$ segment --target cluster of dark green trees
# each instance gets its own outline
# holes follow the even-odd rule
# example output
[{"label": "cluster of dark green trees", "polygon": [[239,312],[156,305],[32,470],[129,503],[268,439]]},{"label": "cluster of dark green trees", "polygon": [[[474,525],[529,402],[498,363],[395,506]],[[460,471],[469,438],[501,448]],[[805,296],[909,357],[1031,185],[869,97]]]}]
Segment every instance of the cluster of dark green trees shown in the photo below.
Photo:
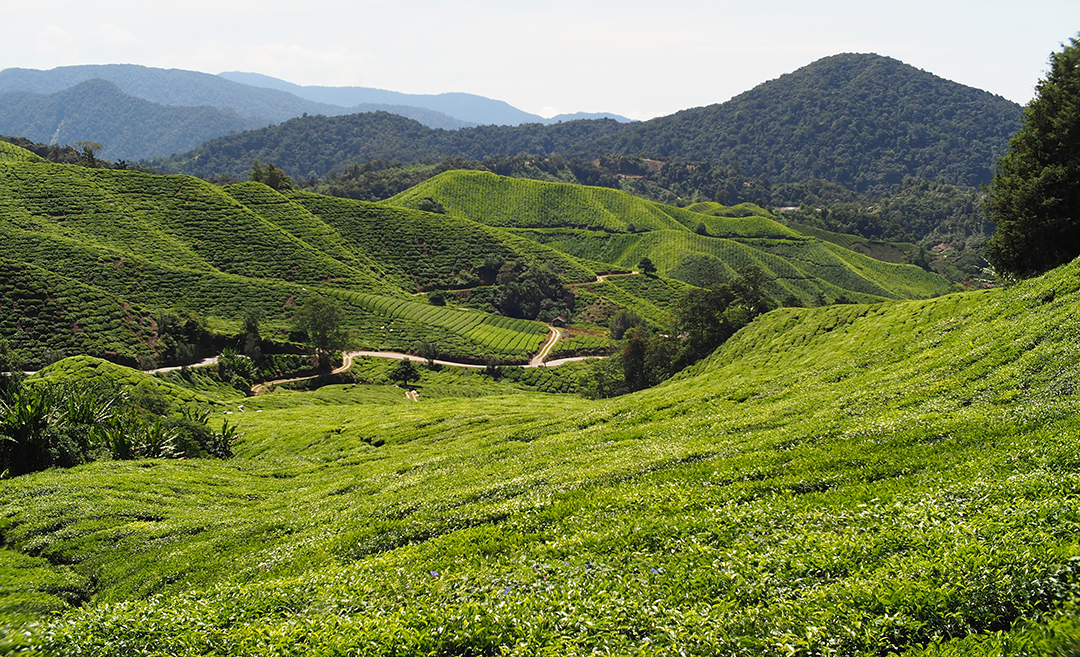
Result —
[{"label": "cluster of dark green trees", "polygon": [[94,168],[130,169],[146,171],[150,169],[119,159],[114,162],[97,156],[103,148],[101,143],[86,141],[79,141],[74,145],[43,144],[20,136],[0,135],[0,140],[13,144],[31,152],[53,163],[72,164]]},{"label": "cluster of dark green trees", "polygon": [[986,205],[990,219],[997,223],[997,230],[987,243],[986,256],[999,272],[1009,276],[1027,277],[1043,273],[1080,255],[1080,41],[1074,38],[1059,52],[1051,55],[1048,76],[1037,84],[1035,97],[1026,108],[1022,127],[1011,140],[1009,152],[999,162]]},{"label": "cluster of dark green trees", "polygon": [[276,190],[293,189],[295,186],[291,178],[285,174],[282,170],[269,163],[262,165],[256,160],[255,160],[249,173],[249,180],[262,183]]},{"label": "cluster of dark green trees", "polygon": [[[340,304],[328,297],[314,296],[306,300],[293,315],[290,342],[282,343],[265,340],[261,337],[259,313],[254,311],[245,312],[242,331],[222,350],[218,360],[215,375],[219,380],[246,394],[250,394],[253,384],[279,377],[329,373],[348,341],[344,312]],[[303,345],[303,354],[298,345]]]},{"label": "cluster of dark green trees", "polygon": [[635,391],[656,385],[709,355],[737,331],[748,324],[756,317],[776,307],[776,303],[762,291],[763,276],[760,270],[751,266],[741,271],[739,277],[730,284],[706,288],[692,288],[677,304],[672,325],[664,328],[648,326],[637,314],[623,310],[611,317],[609,328],[611,337],[621,343],[616,353],[611,357],[594,365],[583,384],[586,394],[595,397],[608,397]]}]

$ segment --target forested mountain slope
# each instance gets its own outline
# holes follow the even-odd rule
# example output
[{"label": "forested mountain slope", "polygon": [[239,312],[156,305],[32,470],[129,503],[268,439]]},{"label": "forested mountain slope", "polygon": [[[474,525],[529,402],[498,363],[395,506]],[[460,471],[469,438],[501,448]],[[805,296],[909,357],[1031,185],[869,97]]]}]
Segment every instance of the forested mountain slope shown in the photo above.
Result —
[{"label": "forested mountain slope", "polygon": [[[744,329],[705,362],[658,388],[603,402],[485,390],[473,399],[389,400],[372,385],[337,389],[337,402],[308,405],[296,396],[247,400],[244,437],[232,462],[109,461],[20,477],[0,487],[7,638],[59,654],[126,655],[135,650],[182,655],[345,654],[530,654],[921,655],[1073,654],[1080,639],[1080,515],[1078,302],[1080,267],[1077,262],[1009,288],[912,301],[772,311]],[[79,368],[60,363],[46,377],[78,376]],[[203,403],[235,404],[236,399],[206,398]]]},{"label": "forested mountain slope", "polygon": [[216,139],[190,153],[161,163],[165,168],[197,175],[243,175],[253,159],[273,162],[294,177],[321,176],[350,164],[384,158],[405,162],[450,156],[478,159],[500,154],[597,158],[611,153],[709,163],[725,167],[734,166],[744,175],[784,183],[823,178],[860,191],[898,185],[907,175],[969,186],[989,181],[996,159],[1005,152],[1009,136],[1019,127],[1021,107],[989,93],[948,81],[889,58],[868,54],[844,54],[823,59],[717,105],[685,110],[674,115],[631,124],[602,121],[511,127],[487,126],[451,132],[428,130],[410,123],[374,116],[346,117],[309,117],[257,132]]},{"label": "forested mountain slope", "polygon": [[641,124],[634,124],[603,142],[608,152],[708,161],[714,165],[735,166],[745,175],[784,182],[820,179],[837,182],[857,191],[901,183],[906,175],[971,186],[990,182],[996,161],[1006,150],[1008,139],[1020,126],[1021,108],[1017,104],[990,93],[948,81],[894,59],[871,54],[840,54],[824,59],[760,85],[722,104],[686,110]]},{"label": "forested mountain slope", "polygon": [[263,126],[266,121],[242,117],[234,112],[207,106],[193,107],[178,107],[159,104],[125,94],[113,83],[97,79],[84,82],[59,92],[44,94],[17,91],[0,93],[0,133],[20,136],[44,143],[71,144],[81,141],[95,142],[102,145],[101,156],[110,159],[138,160],[157,155],[185,152],[211,138]]}]

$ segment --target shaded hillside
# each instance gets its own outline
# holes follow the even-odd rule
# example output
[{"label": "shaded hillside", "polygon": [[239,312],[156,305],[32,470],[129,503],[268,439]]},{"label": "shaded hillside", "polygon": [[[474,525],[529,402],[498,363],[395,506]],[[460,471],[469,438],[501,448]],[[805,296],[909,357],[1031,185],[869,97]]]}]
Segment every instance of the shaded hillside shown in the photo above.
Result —
[{"label": "shaded hillside", "polygon": [[225,134],[247,130],[265,122],[241,117],[234,112],[210,107],[172,107],[143,100],[123,93],[115,84],[101,80],[90,80],[62,91],[46,95],[26,92],[0,93],[0,133],[17,135],[45,143],[73,144],[79,141],[97,142],[103,145],[101,156],[111,159],[137,160],[151,155],[183,152],[209,139]]},{"label": "shaded hillside", "polygon": [[[53,654],[128,655],[132,646],[146,653],[187,655],[343,654],[670,655],[1072,655],[1080,641],[1079,444],[1078,264],[1010,288],[888,304],[775,310],[740,332],[705,363],[658,388],[604,402],[520,393],[464,372],[456,380],[474,396],[455,400],[430,377],[431,396],[416,404],[384,385],[341,386],[312,395],[206,398],[205,404],[245,404],[244,435],[231,462],[150,460],[98,463],[15,478],[1,487],[3,624],[13,641]],[[76,378],[85,368],[59,362],[46,376]]]},{"label": "shaded hillside", "polygon": [[623,129],[623,125],[611,120],[576,121],[549,126],[529,125],[518,127],[484,126],[453,131],[432,130],[415,121],[394,115],[378,112],[334,117],[314,116],[296,118],[275,126],[211,140],[190,152],[153,162],[162,169],[204,177],[246,175],[253,159],[273,163],[295,178],[321,177],[354,163],[359,164],[381,159],[410,162],[454,156],[478,159],[500,153],[563,154],[584,155],[591,151],[586,147],[600,136]]},{"label": "shaded hillside", "polygon": [[242,117],[258,118],[263,125],[269,121],[282,121],[306,113],[338,113],[342,108],[314,102],[280,91],[239,84],[210,74],[176,69],[164,69],[126,64],[68,66],[45,70],[11,68],[0,71],[0,92],[17,91],[50,94],[62,91],[87,81],[97,79],[112,82],[126,94],[156,103],[173,106],[209,106],[221,109],[230,108]]},{"label": "shaded hillside", "polygon": [[[898,185],[907,175],[969,186],[989,181],[996,159],[1005,152],[1009,136],[1019,127],[1020,106],[983,91],[953,83],[887,57],[849,54],[826,58],[761,85],[722,104],[685,110],[674,115],[626,125],[610,121],[571,122],[552,126],[530,125],[515,127],[486,126],[454,132],[431,131],[373,116],[302,119],[258,132],[213,140],[195,151],[161,164],[175,170],[202,176],[241,175],[254,159],[273,162],[294,176],[323,175],[351,164],[383,158],[404,162],[449,156],[479,159],[500,154],[597,158],[610,153],[674,160],[709,162],[713,166],[734,167],[743,175],[778,182],[799,182],[815,179],[837,182],[858,192]],[[319,148],[304,148],[305,143],[319,144]]]}]

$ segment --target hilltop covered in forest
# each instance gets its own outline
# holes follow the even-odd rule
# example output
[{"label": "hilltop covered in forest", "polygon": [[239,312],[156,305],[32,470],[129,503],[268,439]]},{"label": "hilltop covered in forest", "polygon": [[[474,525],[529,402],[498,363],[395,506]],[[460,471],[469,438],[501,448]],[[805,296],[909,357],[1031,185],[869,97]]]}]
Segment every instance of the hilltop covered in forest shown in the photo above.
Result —
[{"label": "hilltop covered in forest", "polygon": [[199,176],[245,175],[253,159],[274,163],[293,177],[320,176],[381,158],[405,162],[450,156],[477,159],[503,154],[597,158],[611,154],[707,162],[715,166],[734,166],[744,175],[783,183],[822,179],[861,191],[899,184],[906,175],[970,186],[990,181],[995,160],[1004,153],[1009,136],[1019,128],[1020,106],[989,93],[954,83],[886,57],[848,54],[826,58],[761,85],[726,102],[632,124],[598,121],[512,127],[487,126],[455,131],[432,130],[397,117],[381,115],[300,118],[266,129],[213,140],[190,153],[159,162],[162,167]]}]

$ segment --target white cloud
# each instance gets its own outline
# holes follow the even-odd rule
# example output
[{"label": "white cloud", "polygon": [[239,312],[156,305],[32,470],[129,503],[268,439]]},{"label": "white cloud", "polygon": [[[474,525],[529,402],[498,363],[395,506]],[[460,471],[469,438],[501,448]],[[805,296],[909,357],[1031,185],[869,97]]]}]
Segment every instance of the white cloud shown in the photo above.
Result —
[{"label": "white cloud", "polygon": [[54,60],[62,60],[66,58],[75,58],[79,56],[79,51],[74,38],[69,32],[54,24],[50,24],[40,31],[34,34],[36,51],[42,55],[47,55]]},{"label": "white cloud", "polygon": [[115,46],[138,45],[143,41],[129,30],[119,26],[114,23],[110,23],[101,27],[97,31],[97,36],[106,46]]}]

